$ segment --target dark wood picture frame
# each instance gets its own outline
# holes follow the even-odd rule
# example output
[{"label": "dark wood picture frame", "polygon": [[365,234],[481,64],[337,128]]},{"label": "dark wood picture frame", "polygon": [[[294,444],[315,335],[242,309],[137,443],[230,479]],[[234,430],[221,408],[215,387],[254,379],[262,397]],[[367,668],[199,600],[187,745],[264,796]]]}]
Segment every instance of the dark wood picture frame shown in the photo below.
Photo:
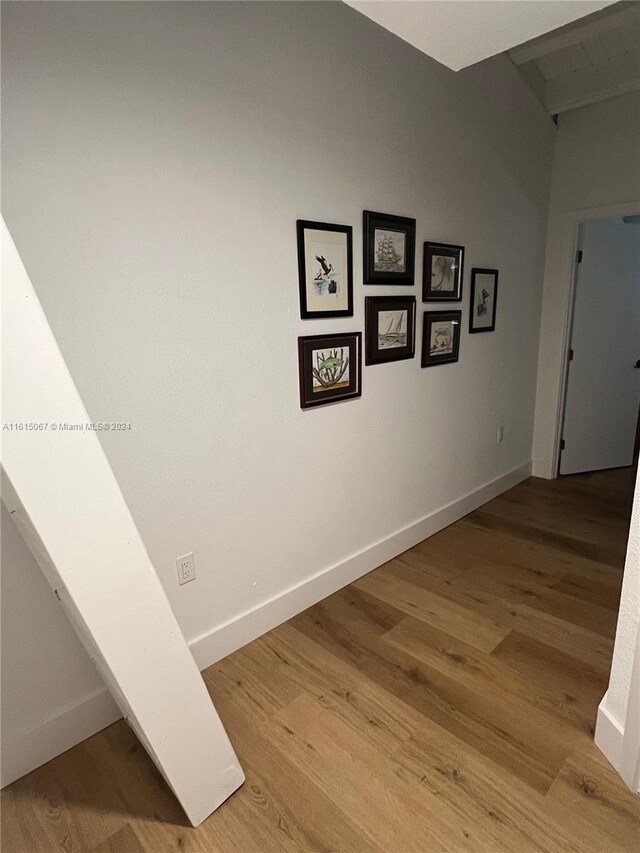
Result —
[{"label": "dark wood picture frame", "polygon": [[[369,365],[412,358],[415,354],[415,334],[416,300],[414,296],[389,296],[365,297],[365,364]],[[386,331],[380,332],[380,312],[406,312],[406,325],[401,322],[401,317],[388,316],[385,320]],[[404,325],[406,332],[402,331]]]},{"label": "dark wood picture frame", "polygon": [[[423,317],[422,361],[421,366],[426,367],[459,361],[459,356],[461,329],[461,310],[455,311],[425,311]],[[446,337],[443,337],[443,353],[433,353],[431,349],[432,327],[436,323],[448,323],[453,327],[450,353],[446,344]]]},{"label": "dark wood picture frame", "polygon": [[[298,337],[299,375],[300,405],[303,409],[361,396],[362,350],[362,332],[357,332],[303,336]],[[349,375],[347,382],[341,382],[341,371],[344,367],[345,349],[347,353]],[[314,377],[317,383],[314,387]]]},{"label": "dark wood picture frame", "polygon": [[[304,220],[297,220],[297,239],[300,306],[300,315],[302,319],[317,319],[353,316],[353,263],[352,226]],[[343,234],[345,238],[345,246],[340,246],[341,241],[332,240],[336,245],[334,258],[326,257],[326,253],[321,251],[313,257],[307,258],[305,235],[307,231],[324,232],[328,235]],[[334,292],[341,308],[322,307],[322,301],[330,306]],[[323,293],[313,293],[309,285],[327,289]],[[316,275],[310,280],[312,265],[319,267]],[[331,242],[331,237],[327,235],[327,242]],[[339,273],[336,269],[335,264],[339,264]],[[341,296],[339,288],[345,289]]]},{"label": "dark wood picture frame", "polygon": [[[363,214],[363,284],[413,286],[415,282],[415,257],[416,219],[365,210]],[[384,258],[377,259],[377,251],[384,251]],[[375,232],[381,232],[377,237]]]},{"label": "dark wood picture frame", "polygon": [[[464,246],[449,244],[428,242],[424,242],[423,288],[422,301],[447,301],[456,302],[461,301],[462,297],[464,266]],[[451,266],[454,270],[454,276],[453,287],[446,290],[442,289],[443,285],[451,276]],[[438,269],[434,274],[434,264]],[[435,276],[439,276],[440,280],[434,280]],[[449,257],[451,262],[447,264]]]},{"label": "dark wood picture frame", "polygon": [[[471,288],[469,322],[469,333],[475,333],[495,331],[499,271],[497,269],[483,268],[472,268],[471,275]],[[493,277],[493,292],[487,291],[483,284],[481,293],[477,293],[478,286],[477,279],[479,275],[488,275]],[[478,319],[490,311],[490,325],[477,325],[486,321]]]}]

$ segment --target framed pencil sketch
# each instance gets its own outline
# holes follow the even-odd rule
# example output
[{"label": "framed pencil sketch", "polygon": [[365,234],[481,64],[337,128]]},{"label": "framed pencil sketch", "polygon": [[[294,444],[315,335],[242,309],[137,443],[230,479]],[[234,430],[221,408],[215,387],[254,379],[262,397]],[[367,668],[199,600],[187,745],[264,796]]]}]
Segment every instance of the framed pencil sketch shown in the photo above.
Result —
[{"label": "framed pencil sketch", "polygon": [[361,396],[361,332],[352,333],[306,336],[298,338],[300,403],[302,409]]},{"label": "framed pencil sketch", "polygon": [[422,351],[421,367],[425,367],[458,361],[459,355],[461,319],[461,310],[446,312],[424,312]]},{"label": "framed pencil sketch", "polygon": [[415,269],[415,241],[416,223],[415,219],[374,212],[365,210],[363,214],[363,284],[381,284],[414,285]]},{"label": "framed pencil sketch", "polygon": [[414,296],[379,296],[381,297],[365,297],[365,365],[413,358],[415,353],[415,325],[416,301]]},{"label": "framed pencil sketch", "polygon": [[353,316],[352,251],[352,227],[348,226],[301,220],[297,220],[298,259],[301,319]]},{"label": "framed pencil sketch", "polygon": [[425,242],[424,246],[423,291],[422,301],[460,301],[462,297],[464,250],[463,246]]},{"label": "framed pencil sketch", "polygon": [[469,333],[487,332],[495,330],[498,278],[498,270],[482,268],[473,268],[471,275],[471,297],[469,327]]}]

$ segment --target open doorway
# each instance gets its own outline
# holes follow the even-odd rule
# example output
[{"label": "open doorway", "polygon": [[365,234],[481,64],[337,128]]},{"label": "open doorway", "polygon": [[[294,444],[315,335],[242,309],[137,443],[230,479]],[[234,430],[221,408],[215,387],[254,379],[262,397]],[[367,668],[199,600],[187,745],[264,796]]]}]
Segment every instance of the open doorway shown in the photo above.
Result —
[{"label": "open doorway", "polygon": [[637,458],[640,402],[640,214],[579,222],[574,273],[573,301],[560,449],[559,474],[564,475],[631,466]]}]

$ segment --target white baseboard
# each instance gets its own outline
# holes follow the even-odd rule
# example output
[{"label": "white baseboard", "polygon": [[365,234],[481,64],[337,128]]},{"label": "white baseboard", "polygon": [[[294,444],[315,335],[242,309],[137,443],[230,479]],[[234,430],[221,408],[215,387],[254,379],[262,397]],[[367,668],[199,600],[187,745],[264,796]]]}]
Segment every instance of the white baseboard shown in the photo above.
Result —
[{"label": "white baseboard", "polygon": [[189,643],[198,667],[202,670],[367,573],[451,524],[530,476],[532,463],[526,463],[458,499],[335,565],[328,568],[197,637]]},{"label": "white baseboard", "polygon": [[1,788],[5,786],[52,759],[114,722],[121,717],[121,713],[106,688],[100,688],[71,706],[62,709],[53,717],[10,738],[2,737]]},{"label": "white baseboard", "polygon": [[[204,669],[321,600],[456,521],[531,476],[530,461],[484,485],[346,559],[295,585],[190,641],[189,645],[200,670]],[[3,742],[1,783],[3,787],[50,760],[118,719],[121,715],[105,687],[61,712],[37,727]]]},{"label": "white baseboard", "polygon": [[622,757],[622,752],[624,736],[624,728],[616,719],[607,708],[607,695],[606,693],[598,708],[597,720],[594,739],[597,746],[616,770],[620,765],[620,761]]}]

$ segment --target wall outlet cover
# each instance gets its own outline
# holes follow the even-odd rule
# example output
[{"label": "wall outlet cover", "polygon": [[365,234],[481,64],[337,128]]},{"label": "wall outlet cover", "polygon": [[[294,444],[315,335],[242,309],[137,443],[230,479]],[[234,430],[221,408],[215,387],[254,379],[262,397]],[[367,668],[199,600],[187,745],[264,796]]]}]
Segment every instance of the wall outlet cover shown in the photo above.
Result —
[{"label": "wall outlet cover", "polygon": [[176,562],[179,586],[194,580],[196,576],[193,554],[192,552],[181,557],[176,558]]}]

